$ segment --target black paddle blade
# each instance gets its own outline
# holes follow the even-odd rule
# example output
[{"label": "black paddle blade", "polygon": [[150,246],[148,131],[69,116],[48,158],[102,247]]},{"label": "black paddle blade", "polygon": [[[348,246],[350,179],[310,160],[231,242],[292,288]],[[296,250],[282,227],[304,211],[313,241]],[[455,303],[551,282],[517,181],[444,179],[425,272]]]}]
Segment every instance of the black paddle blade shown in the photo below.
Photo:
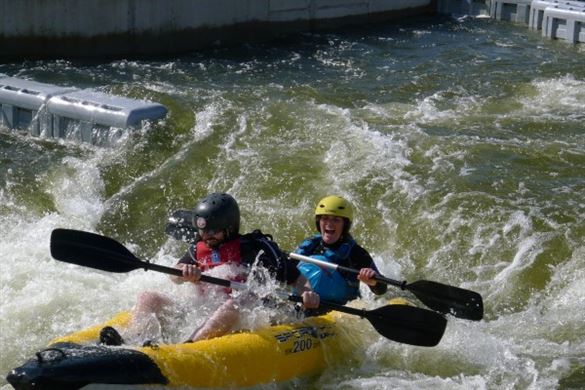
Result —
[{"label": "black paddle blade", "polygon": [[437,311],[454,315],[455,317],[477,321],[483,319],[483,301],[481,295],[472,291],[431,281],[422,280],[411,283],[404,287],[414,293],[420,301],[430,308]]},{"label": "black paddle blade", "polygon": [[82,231],[65,229],[56,229],[52,231],[50,246],[51,254],[55,259],[66,262],[92,268],[110,272],[121,273],[128,272],[142,267],[142,262],[135,257],[128,249],[118,242],[110,238],[96,234]]},{"label": "black paddle blade", "polygon": [[407,305],[388,305],[370,311],[366,311],[364,317],[368,319],[374,328],[382,335],[394,341],[412,345],[429,347],[436,346],[440,341],[446,328],[447,320],[441,315],[432,311],[427,310]]},{"label": "black paddle blade", "polygon": [[[442,315],[432,311],[408,305],[396,304],[391,304],[372,310],[368,310],[355,308],[328,301],[321,301],[319,306],[353,315],[367,319],[376,330],[383,336],[394,341],[411,345],[431,347],[437,345],[440,341],[446,328],[447,320]],[[301,303],[303,301],[302,297],[294,295],[289,295],[288,300]]]}]

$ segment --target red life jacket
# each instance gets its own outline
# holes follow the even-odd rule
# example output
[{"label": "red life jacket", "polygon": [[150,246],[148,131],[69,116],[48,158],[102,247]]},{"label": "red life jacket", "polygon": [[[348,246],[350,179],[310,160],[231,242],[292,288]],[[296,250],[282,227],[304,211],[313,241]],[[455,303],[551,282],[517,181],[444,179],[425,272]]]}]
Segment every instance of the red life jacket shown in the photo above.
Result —
[{"label": "red life jacket", "polygon": [[205,271],[220,265],[228,263],[234,263],[238,265],[241,263],[240,246],[240,239],[238,238],[221,245],[218,249],[213,249],[206,245],[204,241],[199,241],[196,245],[196,258],[197,266],[203,271]]},{"label": "red life jacket", "polygon": [[[220,265],[231,263],[238,266],[241,264],[240,243],[240,238],[237,238],[221,245],[219,248],[213,249],[208,246],[202,241],[197,242],[195,249],[196,253],[196,262],[201,271],[204,272]],[[246,278],[246,274],[239,274],[229,278],[229,280],[239,282],[245,282]],[[224,288],[224,290],[227,294],[231,293],[231,288]]]}]

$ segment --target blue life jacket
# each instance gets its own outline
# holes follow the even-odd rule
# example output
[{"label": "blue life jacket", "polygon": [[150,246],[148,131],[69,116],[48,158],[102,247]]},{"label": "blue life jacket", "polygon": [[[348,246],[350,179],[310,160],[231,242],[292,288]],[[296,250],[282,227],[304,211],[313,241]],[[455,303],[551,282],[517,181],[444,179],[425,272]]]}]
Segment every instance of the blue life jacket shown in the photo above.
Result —
[{"label": "blue life jacket", "polygon": [[[310,283],[313,290],[319,294],[321,299],[338,303],[343,304],[350,300],[356,299],[359,295],[359,280],[348,280],[336,270],[322,268],[317,265],[310,263],[300,261],[297,267],[300,271]],[[327,248],[322,254],[313,254],[321,242],[321,234],[316,234],[315,236],[305,239],[294,252],[299,254],[312,257],[316,259],[336,264],[340,264],[344,260],[348,258],[353,247],[357,243],[352,238],[342,244],[335,250]]]}]

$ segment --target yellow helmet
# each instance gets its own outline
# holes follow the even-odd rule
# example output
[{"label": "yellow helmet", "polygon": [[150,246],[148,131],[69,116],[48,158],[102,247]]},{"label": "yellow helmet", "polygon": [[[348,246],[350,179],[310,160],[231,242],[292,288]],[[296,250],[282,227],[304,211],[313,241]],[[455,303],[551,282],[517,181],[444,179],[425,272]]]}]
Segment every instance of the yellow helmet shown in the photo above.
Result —
[{"label": "yellow helmet", "polygon": [[345,199],[339,196],[331,195],[324,198],[319,201],[315,210],[315,216],[317,217],[323,215],[331,215],[346,218],[351,223],[353,218],[353,214],[352,205]]}]

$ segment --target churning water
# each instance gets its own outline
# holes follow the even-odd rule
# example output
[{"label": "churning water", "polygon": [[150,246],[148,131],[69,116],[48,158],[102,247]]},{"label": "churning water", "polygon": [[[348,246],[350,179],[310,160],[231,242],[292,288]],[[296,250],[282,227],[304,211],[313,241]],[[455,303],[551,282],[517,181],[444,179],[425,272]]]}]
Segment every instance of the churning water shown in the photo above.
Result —
[{"label": "churning water", "polygon": [[[545,39],[524,27],[482,19],[428,19],[325,34],[303,34],[268,44],[219,49],[178,58],[147,61],[75,62],[62,60],[0,64],[0,73],[63,86],[90,87],[129,97],[159,101],[171,110],[166,120],[128,133],[108,149],[0,131],[0,372],[3,376],[59,335],[100,322],[133,305],[137,294],[146,289],[177,290],[163,274],[139,271],[126,274],[108,274],[55,261],[49,254],[49,234],[57,227],[94,231],[118,239],[139,257],[170,266],[186,247],[163,234],[165,221],[174,209],[192,207],[199,198],[212,191],[228,191],[241,203],[244,231],[259,228],[272,234],[284,249],[291,249],[313,230],[312,212],[317,199],[332,192],[349,198],[357,208],[353,236],[370,251],[384,274],[397,279],[437,281],[477,291],[484,297],[486,316],[480,323],[450,317],[445,336],[436,348],[424,348],[394,343],[373,333],[371,339],[346,366],[329,368],[322,376],[282,385],[289,388],[360,389],[582,389],[585,383],[585,46]],[[378,306],[385,304],[364,290],[363,305]],[[401,293],[391,287],[387,297]]]}]

